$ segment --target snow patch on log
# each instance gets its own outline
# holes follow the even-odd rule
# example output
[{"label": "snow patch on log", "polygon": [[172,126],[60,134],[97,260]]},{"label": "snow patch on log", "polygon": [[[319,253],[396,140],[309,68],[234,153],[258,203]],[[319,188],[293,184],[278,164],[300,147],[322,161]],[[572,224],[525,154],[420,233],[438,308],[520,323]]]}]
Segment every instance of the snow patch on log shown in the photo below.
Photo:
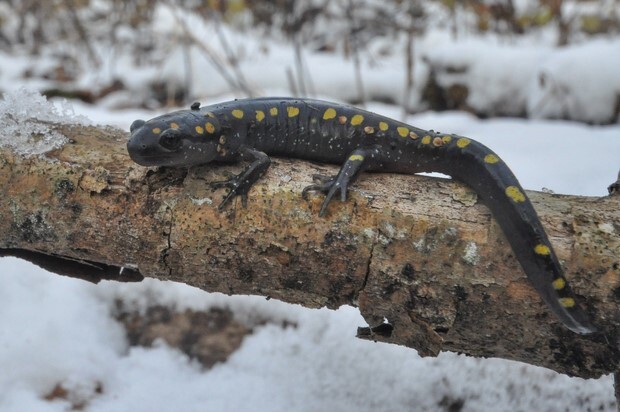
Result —
[{"label": "snow patch on log", "polygon": [[60,102],[56,105],[37,92],[22,88],[17,90],[4,93],[3,98],[0,102],[0,147],[8,147],[20,155],[29,156],[36,156],[59,148],[68,142],[67,138],[53,127],[56,123],[73,124],[90,124],[87,118],[75,114],[70,104],[65,101]]}]

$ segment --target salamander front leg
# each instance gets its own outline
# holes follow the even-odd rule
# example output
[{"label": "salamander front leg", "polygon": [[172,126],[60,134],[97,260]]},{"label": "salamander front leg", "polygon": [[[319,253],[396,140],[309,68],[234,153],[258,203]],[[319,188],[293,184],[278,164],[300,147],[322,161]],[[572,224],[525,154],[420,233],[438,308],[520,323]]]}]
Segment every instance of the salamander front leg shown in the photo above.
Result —
[{"label": "salamander front leg", "polygon": [[230,190],[218,207],[218,210],[222,210],[228,202],[236,196],[241,196],[242,206],[247,207],[247,194],[251,188],[260,178],[266,171],[269,167],[270,163],[270,158],[264,153],[249,147],[244,146],[239,149],[240,154],[242,158],[248,158],[252,159],[252,163],[244,170],[240,174],[231,176],[226,180],[222,181],[210,182],[211,189],[228,188]]},{"label": "salamander front leg", "polygon": [[350,184],[359,176],[360,172],[377,163],[378,163],[380,153],[378,147],[365,147],[354,150],[347,159],[336,176],[332,177],[321,175],[314,175],[313,179],[319,182],[318,184],[309,185],[303,189],[302,196],[306,199],[307,192],[312,191],[319,191],[325,193],[326,197],[319,212],[319,216],[323,217],[329,204],[337,192],[340,192],[341,201],[346,201],[347,191]]}]

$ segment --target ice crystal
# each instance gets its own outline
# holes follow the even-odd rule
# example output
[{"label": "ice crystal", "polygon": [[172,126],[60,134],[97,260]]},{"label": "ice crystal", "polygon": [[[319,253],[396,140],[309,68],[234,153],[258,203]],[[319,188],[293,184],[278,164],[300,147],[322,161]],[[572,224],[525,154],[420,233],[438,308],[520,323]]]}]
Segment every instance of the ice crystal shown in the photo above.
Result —
[{"label": "ice crystal", "polygon": [[67,141],[66,137],[54,129],[51,125],[56,123],[73,124],[87,124],[88,120],[82,116],[76,115],[68,102],[64,101],[60,102],[56,105],[37,92],[31,91],[24,88],[5,93],[0,101],[0,147],[9,147],[16,152],[25,156],[38,155],[62,147]]}]

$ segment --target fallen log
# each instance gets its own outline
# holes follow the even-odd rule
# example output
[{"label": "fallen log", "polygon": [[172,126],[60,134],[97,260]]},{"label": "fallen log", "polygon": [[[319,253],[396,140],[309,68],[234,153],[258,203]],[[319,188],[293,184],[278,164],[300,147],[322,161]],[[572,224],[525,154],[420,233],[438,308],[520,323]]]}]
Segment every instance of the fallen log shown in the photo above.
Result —
[{"label": "fallen log", "polygon": [[552,315],[527,280],[498,225],[470,188],[447,179],[386,174],[366,174],[353,188],[346,203],[332,202],[324,219],[317,216],[323,198],[319,195],[302,200],[301,191],[315,173],[334,174],[338,168],[295,160],[275,159],[267,175],[251,190],[247,208],[236,202],[221,213],[216,210],[224,191],[212,192],[207,183],[221,179],[225,171],[239,171],[241,166],[208,166],[189,170],[145,168],[132,163],[125,150],[127,133],[117,129],[57,124],[48,127],[69,140],[62,147],[38,156],[25,156],[8,147],[0,147],[0,250],[0,255],[20,255],[62,274],[64,261],[87,264],[84,272],[68,270],[64,274],[96,281],[103,278],[136,281],[145,276],[181,282],[212,292],[261,295],[309,307],[356,305],[370,326],[358,329],[359,337],[413,347],[423,356],[433,356],[442,351],[454,351],[482,357],[497,357],[530,363],[575,376],[592,378],[617,371],[620,357],[620,196],[596,198],[528,192],[581,304],[590,314],[602,332],[582,337],[564,328]]}]

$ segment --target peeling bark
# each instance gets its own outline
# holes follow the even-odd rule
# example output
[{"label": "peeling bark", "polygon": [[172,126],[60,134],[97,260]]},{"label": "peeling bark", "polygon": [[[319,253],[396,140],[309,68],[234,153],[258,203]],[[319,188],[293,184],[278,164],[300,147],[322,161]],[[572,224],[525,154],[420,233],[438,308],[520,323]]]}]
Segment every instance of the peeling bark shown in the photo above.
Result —
[{"label": "peeling bark", "polygon": [[[470,189],[451,180],[386,174],[367,175],[352,189],[348,203],[332,202],[326,218],[318,218],[322,196],[301,199],[301,188],[311,183],[312,173],[336,173],[336,167],[276,158],[266,176],[251,190],[246,210],[237,202],[220,214],[216,208],[224,192],[211,192],[207,182],[221,179],[224,170],[239,171],[240,165],[203,167],[187,170],[144,168],[132,163],[125,152],[126,132],[113,129],[60,125],[54,127],[73,142],[40,158],[26,158],[0,148],[0,231],[0,253],[9,254],[17,249],[95,264],[113,274],[115,266],[132,269],[116,276],[116,280],[140,280],[140,275],[182,282],[205,290],[234,294],[257,294],[311,307],[358,305],[370,328],[360,328],[359,337],[405,345],[431,356],[447,349],[476,356],[512,359],[587,378],[617,371],[620,358],[620,196],[596,198],[529,193],[576,293],[602,332],[591,336],[579,336],[565,329],[552,315],[529,284],[498,225]],[[90,281],[101,278],[101,273],[93,270]]]}]

